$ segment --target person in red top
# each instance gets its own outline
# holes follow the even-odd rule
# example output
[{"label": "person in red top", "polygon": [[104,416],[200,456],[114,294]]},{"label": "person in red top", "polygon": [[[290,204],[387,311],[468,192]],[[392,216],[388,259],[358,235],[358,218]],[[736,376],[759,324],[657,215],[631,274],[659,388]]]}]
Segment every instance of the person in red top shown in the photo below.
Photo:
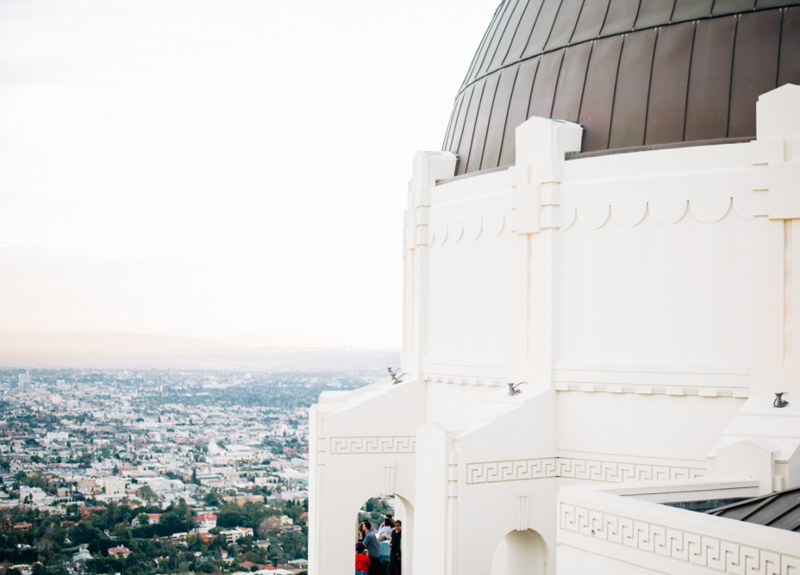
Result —
[{"label": "person in red top", "polygon": [[368,571],[370,566],[370,559],[367,551],[365,547],[362,543],[357,543],[356,548],[356,575],[368,575]]}]

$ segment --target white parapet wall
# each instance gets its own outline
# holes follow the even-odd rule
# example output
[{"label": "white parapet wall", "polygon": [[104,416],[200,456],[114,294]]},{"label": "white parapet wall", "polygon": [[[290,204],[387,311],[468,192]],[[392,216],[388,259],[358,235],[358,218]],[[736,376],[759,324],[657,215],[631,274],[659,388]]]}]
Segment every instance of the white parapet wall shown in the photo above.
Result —
[{"label": "white parapet wall", "polygon": [[661,486],[642,484],[601,489],[593,488],[563,488],[558,497],[558,575],[623,575],[649,573],[684,575],[719,574],[790,574],[800,572],[800,534],[675,508],[645,500],[656,498],[669,499],[671,494],[681,500],[690,492],[704,499],[724,498],[736,493],[753,495],[757,489],[757,481],[720,480],[713,482],[672,482]]},{"label": "white parapet wall", "polygon": [[378,495],[395,496],[401,501],[408,532],[403,541],[406,556],[412,558],[414,534],[414,508],[416,481],[417,428],[425,423],[424,390],[423,382],[409,382],[395,387],[389,378],[355,391],[324,396],[311,410],[309,484],[310,499],[309,548],[309,569],[315,573],[348,573],[353,570],[355,537],[359,509],[369,499]]}]

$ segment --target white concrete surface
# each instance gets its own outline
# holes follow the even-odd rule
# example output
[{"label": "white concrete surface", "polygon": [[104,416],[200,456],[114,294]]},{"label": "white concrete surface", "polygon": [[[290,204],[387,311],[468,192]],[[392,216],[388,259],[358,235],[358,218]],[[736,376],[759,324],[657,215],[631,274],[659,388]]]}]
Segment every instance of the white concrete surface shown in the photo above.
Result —
[{"label": "white concrete surface", "polygon": [[[404,573],[418,575],[637,573],[766,572],[773,553],[790,569],[800,552],[800,535],[666,507],[660,503],[747,496],[800,485],[800,337],[800,315],[793,312],[794,294],[800,295],[800,199],[800,87],[785,86],[761,97],[758,106],[758,138],[755,142],[646,151],[566,160],[564,154],[580,150],[581,127],[534,117],[518,128],[515,167],[453,180],[457,158],[448,152],[419,152],[413,162],[404,233],[404,383],[393,386],[388,380],[350,392],[323,396],[312,411],[310,571],[314,575],[352,573],[355,515],[362,502],[377,493],[401,495],[408,514],[404,532]],[[595,512],[647,525],[647,540],[626,531],[622,545],[584,532]],[[679,529],[686,545],[709,539],[684,559],[673,545],[669,556],[645,549],[663,529]],[[648,481],[645,489],[623,495],[571,488]],[[787,392],[788,407],[773,408],[774,392]],[[522,381],[521,394],[509,397],[507,383]],[[749,545],[757,550],[758,567],[748,561]],[[568,507],[585,509],[589,516],[565,512]]]},{"label": "white concrete surface", "polygon": [[[684,575],[719,573],[788,574],[800,570],[800,535],[787,531],[679,509],[641,500],[637,496],[625,495],[623,489],[563,488],[558,497],[558,574],[615,573],[661,573]],[[711,485],[708,497],[712,499],[718,495],[720,485]],[[703,489],[703,484],[692,487],[689,480],[683,484],[693,489]]]}]

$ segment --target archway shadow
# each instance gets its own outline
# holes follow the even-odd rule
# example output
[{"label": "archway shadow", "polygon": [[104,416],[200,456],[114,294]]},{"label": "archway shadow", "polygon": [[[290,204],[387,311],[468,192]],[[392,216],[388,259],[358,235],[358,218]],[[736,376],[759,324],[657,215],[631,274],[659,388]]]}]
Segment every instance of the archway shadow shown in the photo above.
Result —
[{"label": "archway shadow", "polygon": [[546,543],[539,533],[533,530],[529,529],[522,531],[510,531],[498,544],[492,559],[491,575],[547,575],[548,550]]},{"label": "archway shadow", "polygon": [[[381,575],[401,575],[405,573],[410,573],[412,563],[414,508],[410,501],[404,497],[396,493],[389,496],[377,495],[366,500],[356,515],[356,524],[357,528],[365,519],[369,521],[373,531],[377,532],[384,522],[385,515],[391,512],[394,521],[399,520],[401,524],[402,538],[400,558],[400,570],[391,560],[391,548],[389,544],[392,534],[384,532],[387,540],[382,540],[378,537],[380,552],[379,559],[382,564]],[[358,527],[356,531],[355,541],[359,541]]]}]

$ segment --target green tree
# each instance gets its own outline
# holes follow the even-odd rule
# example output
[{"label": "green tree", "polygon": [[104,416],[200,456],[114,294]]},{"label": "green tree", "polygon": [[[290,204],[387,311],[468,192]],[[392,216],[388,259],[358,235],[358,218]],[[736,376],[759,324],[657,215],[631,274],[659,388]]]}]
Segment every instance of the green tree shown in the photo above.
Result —
[{"label": "green tree", "polygon": [[219,506],[220,502],[218,496],[218,492],[216,488],[212,488],[204,497],[204,501],[207,506]]},{"label": "green tree", "polygon": [[156,528],[157,535],[164,537],[173,535],[175,533],[184,532],[188,532],[189,526],[185,518],[180,516],[177,512],[172,511],[162,515]]},{"label": "green tree", "polygon": [[218,525],[222,527],[231,528],[236,527],[240,525],[242,520],[242,515],[235,511],[231,511],[227,510],[225,511],[220,511],[217,516],[217,521]]},{"label": "green tree", "polygon": [[145,499],[149,503],[155,500],[159,497],[156,494],[149,485],[144,485],[137,490],[136,493],[140,498]]}]

